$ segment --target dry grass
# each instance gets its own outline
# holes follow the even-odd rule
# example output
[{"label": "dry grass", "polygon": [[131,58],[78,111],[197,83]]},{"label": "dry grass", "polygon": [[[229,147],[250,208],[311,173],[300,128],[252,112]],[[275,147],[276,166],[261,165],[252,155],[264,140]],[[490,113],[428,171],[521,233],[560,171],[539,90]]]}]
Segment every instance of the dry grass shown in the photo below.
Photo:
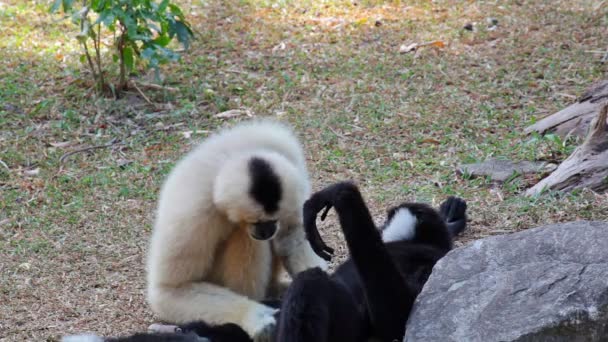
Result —
[{"label": "dry grass", "polygon": [[[466,180],[454,173],[455,165],[494,156],[521,159],[564,158],[573,145],[556,146],[547,141],[532,143],[521,131],[535,119],[564,107],[591,82],[602,78],[606,67],[598,62],[606,45],[606,7],[603,1],[476,2],[472,1],[312,1],[179,1],[201,35],[181,64],[165,68],[166,81],[180,92],[146,92],[155,105],[149,105],[134,93],[118,101],[93,98],[88,92],[87,72],[78,62],[78,51],[70,34],[77,29],[47,17],[44,2],[1,0],[0,13],[0,151],[0,341],[55,340],[64,333],[90,331],[112,336],[143,329],[154,320],[145,303],[143,261],[159,185],[175,161],[204,133],[185,138],[182,131],[211,130],[224,123],[211,116],[224,110],[245,107],[260,116],[277,116],[295,125],[306,145],[315,188],[347,177],[359,182],[379,222],[386,207],[406,199],[438,203],[448,195],[457,194],[470,201],[471,226],[460,243],[493,234],[506,233],[548,223],[581,219],[608,220],[608,196],[586,192],[529,199],[520,196],[521,190],[536,179],[516,179],[500,187],[482,179]],[[400,45],[438,40],[446,46],[428,46],[411,53],[399,54]],[[330,242],[346,255],[339,231],[331,224],[323,231]],[[59,158],[67,152],[115,140],[119,142],[109,147],[74,154],[60,164]],[[498,19],[498,27],[489,30],[486,20],[489,16]],[[462,28],[468,22],[477,22],[473,33]]]}]

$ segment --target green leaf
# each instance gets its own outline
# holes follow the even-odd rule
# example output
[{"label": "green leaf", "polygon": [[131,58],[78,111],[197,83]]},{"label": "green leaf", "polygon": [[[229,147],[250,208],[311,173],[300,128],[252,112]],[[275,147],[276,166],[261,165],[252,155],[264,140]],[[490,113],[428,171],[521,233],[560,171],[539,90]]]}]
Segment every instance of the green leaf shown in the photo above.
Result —
[{"label": "green leaf", "polygon": [[99,12],[99,16],[93,25],[97,24],[101,22],[102,23],[107,27],[108,27],[113,23],[115,19],[115,15],[112,11],[108,9],[109,10],[105,10],[100,13]]},{"label": "green leaf", "polygon": [[63,10],[63,11],[67,13],[68,12],[72,10],[72,7],[74,0],[62,0]]},{"label": "green leaf", "polygon": [[49,10],[50,13],[56,13],[62,3],[63,0],[55,0],[50,7]]},{"label": "green leaf", "polygon": [[126,46],[128,47],[125,47],[122,53],[123,55],[123,59],[124,63],[127,68],[128,72],[129,71],[133,70],[134,66],[134,54],[133,50],[130,46]]},{"label": "green leaf", "polygon": [[168,35],[164,34],[163,35],[159,35],[156,39],[155,38],[152,42],[157,45],[164,47],[168,45],[170,43],[171,39]]},{"label": "green leaf", "polygon": [[172,14],[179,17],[180,19],[184,17],[183,13],[179,7],[177,5],[173,4],[170,4],[168,5]]},{"label": "green leaf", "polygon": [[161,13],[165,12],[167,7],[169,4],[169,0],[163,0],[158,7],[157,12]]},{"label": "green leaf", "polygon": [[189,47],[190,39],[192,37],[192,33],[191,29],[182,22],[180,21],[175,21],[174,23],[169,25],[170,26],[171,34],[176,34],[179,42],[183,44],[186,49],[190,48]]}]

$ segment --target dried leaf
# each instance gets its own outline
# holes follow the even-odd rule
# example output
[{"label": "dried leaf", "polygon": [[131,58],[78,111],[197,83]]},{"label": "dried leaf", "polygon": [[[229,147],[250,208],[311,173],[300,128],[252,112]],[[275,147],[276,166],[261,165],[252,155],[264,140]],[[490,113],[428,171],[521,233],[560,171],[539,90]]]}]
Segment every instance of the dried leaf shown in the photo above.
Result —
[{"label": "dried leaf", "polygon": [[185,131],[181,132],[182,136],[186,139],[190,139],[193,133],[194,134],[205,134],[210,132],[207,130],[196,130],[194,131]]},{"label": "dried leaf", "polygon": [[253,117],[253,112],[249,109],[232,109],[234,110],[230,110],[216,114],[215,113],[214,117],[219,118],[232,118],[241,116],[245,115],[249,117]]},{"label": "dried leaf", "polygon": [[367,17],[363,18],[362,18],[356,21],[355,20],[355,25],[358,26],[360,26],[366,24],[369,20],[369,18]]},{"label": "dried leaf", "polygon": [[24,175],[32,177],[39,175],[40,171],[39,167],[34,169],[28,170],[23,171]]},{"label": "dried leaf", "polygon": [[401,53],[408,53],[416,50],[421,47],[427,46],[431,46],[439,48],[443,48],[447,45],[442,41],[438,40],[436,41],[421,43],[414,43],[407,45],[404,44],[400,46],[399,51]]},{"label": "dried leaf", "polygon": [[417,43],[411,43],[413,44],[406,45],[404,44],[400,46],[399,51],[401,53],[406,53],[414,51],[417,49],[418,45]]},{"label": "dried leaf", "polygon": [[53,147],[59,148],[63,148],[71,146],[73,143],[70,141],[66,141],[64,142],[50,142],[49,145]]}]

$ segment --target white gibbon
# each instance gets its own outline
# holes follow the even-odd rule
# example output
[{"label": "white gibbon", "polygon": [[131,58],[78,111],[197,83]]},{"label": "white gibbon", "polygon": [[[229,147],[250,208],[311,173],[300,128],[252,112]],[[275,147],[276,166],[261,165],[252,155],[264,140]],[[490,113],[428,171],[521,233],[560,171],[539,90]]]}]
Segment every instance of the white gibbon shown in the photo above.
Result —
[{"label": "white gibbon", "polygon": [[292,276],[307,269],[315,267],[327,268],[326,262],[314,253],[303,231],[302,208],[311,191],[302,147],[291,129],[280,123],[265,120],[240,123],[232,128],[222,130],[208,138],[177,163],[162,187],[147,260],[148,301],[152,309],[161,319],[174,323],[181,323],[200,320],[213,324],[237,323],[256,341],[270,340],[276,323],[275,314],[277,310],[259,302],[270,295],[272,290],[278,288],[280,275],[284,269]]}]

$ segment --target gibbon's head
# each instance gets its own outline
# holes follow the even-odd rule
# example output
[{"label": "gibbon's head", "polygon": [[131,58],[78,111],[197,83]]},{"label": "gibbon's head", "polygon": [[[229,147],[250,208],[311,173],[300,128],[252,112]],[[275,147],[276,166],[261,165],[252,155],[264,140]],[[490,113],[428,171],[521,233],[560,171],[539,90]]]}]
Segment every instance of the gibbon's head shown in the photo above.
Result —
[{"label": "gibbon's head", "polygon": [[420,203],[404,203],[388,210],[387,219],[382,229],[382,238],[384,242],[403,241],[417,241],[417,242],[438,244],[449,248],[450,244],[449,240],[443,241],[443,238],[448,236],[446,224],[443,219],[437,211],[428,205]]},{"label": "gibbon's head", "polygon": [[298,215],[301,210],[306,194],[305,186],[307,181],[289,161],[278,153],[270,152],[258,152],[237,157],[225,162],[221,168],[214,184],[213,195],[214,203],[219,210],[223,212],[230,221],[242,228],[247,229],[251,238],[258,240],[267,240],[272,239],[280,228],[278,222],[283,218]]}]

